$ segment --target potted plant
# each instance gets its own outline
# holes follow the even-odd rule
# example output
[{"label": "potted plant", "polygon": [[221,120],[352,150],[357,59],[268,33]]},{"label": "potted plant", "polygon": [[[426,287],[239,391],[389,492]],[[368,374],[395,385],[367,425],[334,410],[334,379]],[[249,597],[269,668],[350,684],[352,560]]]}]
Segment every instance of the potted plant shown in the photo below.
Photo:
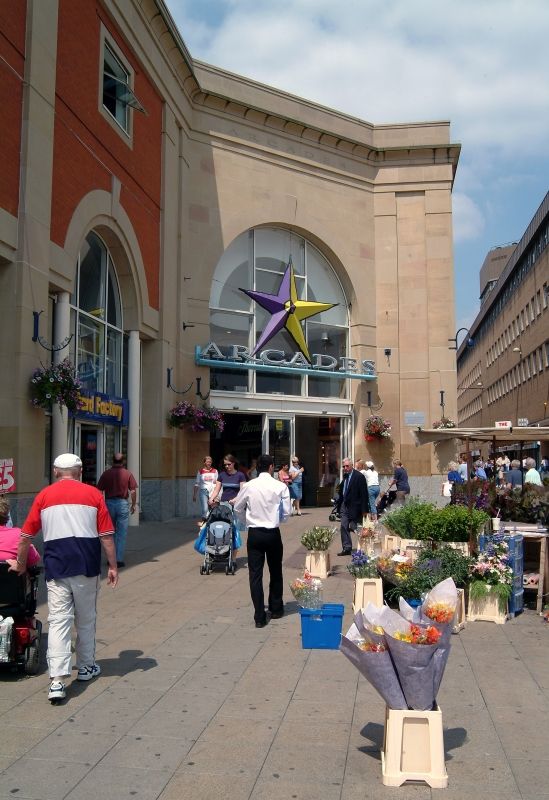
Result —
[{"label": "potted plant", "polygon": [[388,420],[384,420],[380,415],[370,415],[365,422],[364,431],[365,439],[370,442],[377,439],[382,440],[386,438],[390,438],[391,432],[391,424]]},{"label": "potted plant", "polygon": [[351,561],[347,566],[348,571],[354,578],[353,613],[364,607],[370,602],[377,606],[383,606],[383,596],[382,581],[379,575],[377,567],[377,559],[367,555],[362,550],[357,550],[352,554]]},{"label": "potted plant", "polygon": [[443,416],[440,420],[435,421],[432,425],[433,429],[451,429],[457,427],[455,422],[451,419],[447,417]]},{"label": "potted plant", "polygon": [[489,519],[489,514],[479,509],[450,504],[435,511],[434,519],[431,532],[431,537],[434,542],[448,543],[452,542],[453,546],[467,554],[469,553],[469,543],[472,541],[476,543],[478,536],[484,528]]},{"label": "potted plant", "polygon": [[64,406],[70,411],[75,412],[80,408],[80,394],[81,384],[76,375],[76,370],[67,358],[58,364],[39,368],[34,371],[30,381],[31,401],[34,406],[51,412],[54,404],[58,404],[60,408]]},{"label": "potted plant", "polygon": [[215,433],[224,431],[224,418],[222,412],[213,407],[204,406],[197,406],[187,401],[181,401],[169,410],[167,421],[170,427],[177,428],[182,428],[186,427],[195,432],[209,431]]},{"label": "potted plant", "polygon": [[330,571],[330,562],[328,550],[337,529],[326,526],[314,526],[305,531],[301,537],[301,542],[308,551],[305,568],[311,576],[323,579],[327,577]]},{"label": "potted plant", "polygon": [[469,603],[468,620],[483,620],[504,623],[507,617],[507,604],[512,594],[513,578],[513,573],[508,556],[508,546],[501,535],[496,535],[488,544],[485,550],[479,554],[470,569]]},{"label": "potted plant", "polygon": [[407,571],[404,577],[393,587],[387,590],[386,595],[387,599],[391,601],[398,601],[399,597],[403,597],[410,605],[416,606],[420,604],[423,596],[431,589],[435,586],[438,581],[438,572],[435,572],[429,562],[412,565]]}]

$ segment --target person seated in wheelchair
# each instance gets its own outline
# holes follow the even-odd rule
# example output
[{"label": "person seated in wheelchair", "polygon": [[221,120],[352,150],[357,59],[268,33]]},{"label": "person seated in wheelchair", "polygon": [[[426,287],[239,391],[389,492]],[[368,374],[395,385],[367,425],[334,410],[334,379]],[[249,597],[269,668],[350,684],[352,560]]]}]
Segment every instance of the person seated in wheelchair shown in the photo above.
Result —
[{"label": "person seated in wheelchair", "polygon": [[[6,527],[10,516],[10,508],[8,500],[4,496],[0,496],[0,562],[5,561],[10,565],[10,571],[15,571],[17,567],[17,555],[18,547],[21,535],[21,530],[17,527]],[[37,566],[41,559],[40,555],[32,543],[29,548],[27,563],[27,569]]]}]

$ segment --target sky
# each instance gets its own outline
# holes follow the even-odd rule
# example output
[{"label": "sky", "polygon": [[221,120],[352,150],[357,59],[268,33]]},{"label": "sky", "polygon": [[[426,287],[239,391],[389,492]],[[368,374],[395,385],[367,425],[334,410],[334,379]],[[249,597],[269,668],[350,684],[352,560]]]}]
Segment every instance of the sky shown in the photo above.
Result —
[{"label": "sky", "polygon": [[453,207],[456,328],[469,326],[479,310],[479,270],[489,249],[519,240],[549,189],[549,93],[548,68],[549,0],[339,0],[177,0],[165,0],[192,57],[375,124],[450,120],[452,141],[462,145],[453,192]]}]

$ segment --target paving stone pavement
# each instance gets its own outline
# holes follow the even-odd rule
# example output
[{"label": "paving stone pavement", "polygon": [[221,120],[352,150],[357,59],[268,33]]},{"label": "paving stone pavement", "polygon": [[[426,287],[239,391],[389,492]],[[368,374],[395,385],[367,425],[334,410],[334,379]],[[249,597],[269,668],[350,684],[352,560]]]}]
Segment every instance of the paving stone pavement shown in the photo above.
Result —
[{"label": "paving stone pavement", "polygon": [[[407,784],[400,788],[383,787],[379,749],[383,739],[384,705],[379,696],[339,652],[301,649],[299,611],[287,590],[286,615],[261,629],[254,628],[244,547],[239,556],[239,569],[234,577],[218,571],[206,577],[199,574],[200,558],[191,547],[197,527],[191,520],[144,524],[129,530],[126,566],[115,591],[103,584],[98,608],[97,659],[103,673],[90,683],[69,682],[66,702],[52,707],[45,698],[49,682],[44,657],[40,674],[30,679],[0,671],[0,797],[27,800],[86,800],[97,797],[160,800],[354,800],[396,797],[405,800],[442,796],[449,800],[462,800],[482,791],[483,800],[531,800],[549,797],[549,626],[530,610],[504,625],[476,622],[452,638],[452,649],[438,700],[442,709],[449,788],[432,790],[424,784]],[[284,526],[285,579],[288,583],[303,565],[305,553],[299,542],[300,532],[313,523],[327,524],[329,509],[310,509]],[[344,629],[351,623],[352,580],[345,569],[346,559],[337,557],[338,541],[333,546],[334,574],[325,582],[324,601],[345,603]],[[47,635],[44,588],[39,612]]]}]

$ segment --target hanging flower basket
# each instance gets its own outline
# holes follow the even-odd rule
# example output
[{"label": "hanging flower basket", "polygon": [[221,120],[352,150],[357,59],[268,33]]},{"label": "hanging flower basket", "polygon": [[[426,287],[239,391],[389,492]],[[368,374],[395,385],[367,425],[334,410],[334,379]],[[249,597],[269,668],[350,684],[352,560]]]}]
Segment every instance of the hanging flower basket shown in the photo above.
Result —
[{"label": "hanging flower basket", "polygon": [[443,417],[439,420],[435,421],[432,425],[433,429],[452,429],[457,427],[455,422],[449,418]]},{"label": "hanging flower basket", "polygon": [[30,382],[31,403],[36,407],[51,411],[53,405],[57,404],[61,407],[65,406],[70,411],[74,412],[80,410],[80,395],[81,384],[76,375],[76,370],[67,358],[58,364],[39,368],[33,372]]},{"label": "hanging flower basket", "polygon": [[384,420],[380,415],[371,415],[366,420],[364,428],[364,432],[366,441],[382,440],[391,437],[391,424],[388,420]]},{"label": "hanging flower basket", "polygon": [[168,416],[168,424],[174,428],[183,428],[187,427],[194,432],[199,432],[208,431],[216,433],[221,433],[224,429],[224,417],[221,411],[213,407],[201,406],[197,406],[187,401],[181,401],[170,410]]}]

